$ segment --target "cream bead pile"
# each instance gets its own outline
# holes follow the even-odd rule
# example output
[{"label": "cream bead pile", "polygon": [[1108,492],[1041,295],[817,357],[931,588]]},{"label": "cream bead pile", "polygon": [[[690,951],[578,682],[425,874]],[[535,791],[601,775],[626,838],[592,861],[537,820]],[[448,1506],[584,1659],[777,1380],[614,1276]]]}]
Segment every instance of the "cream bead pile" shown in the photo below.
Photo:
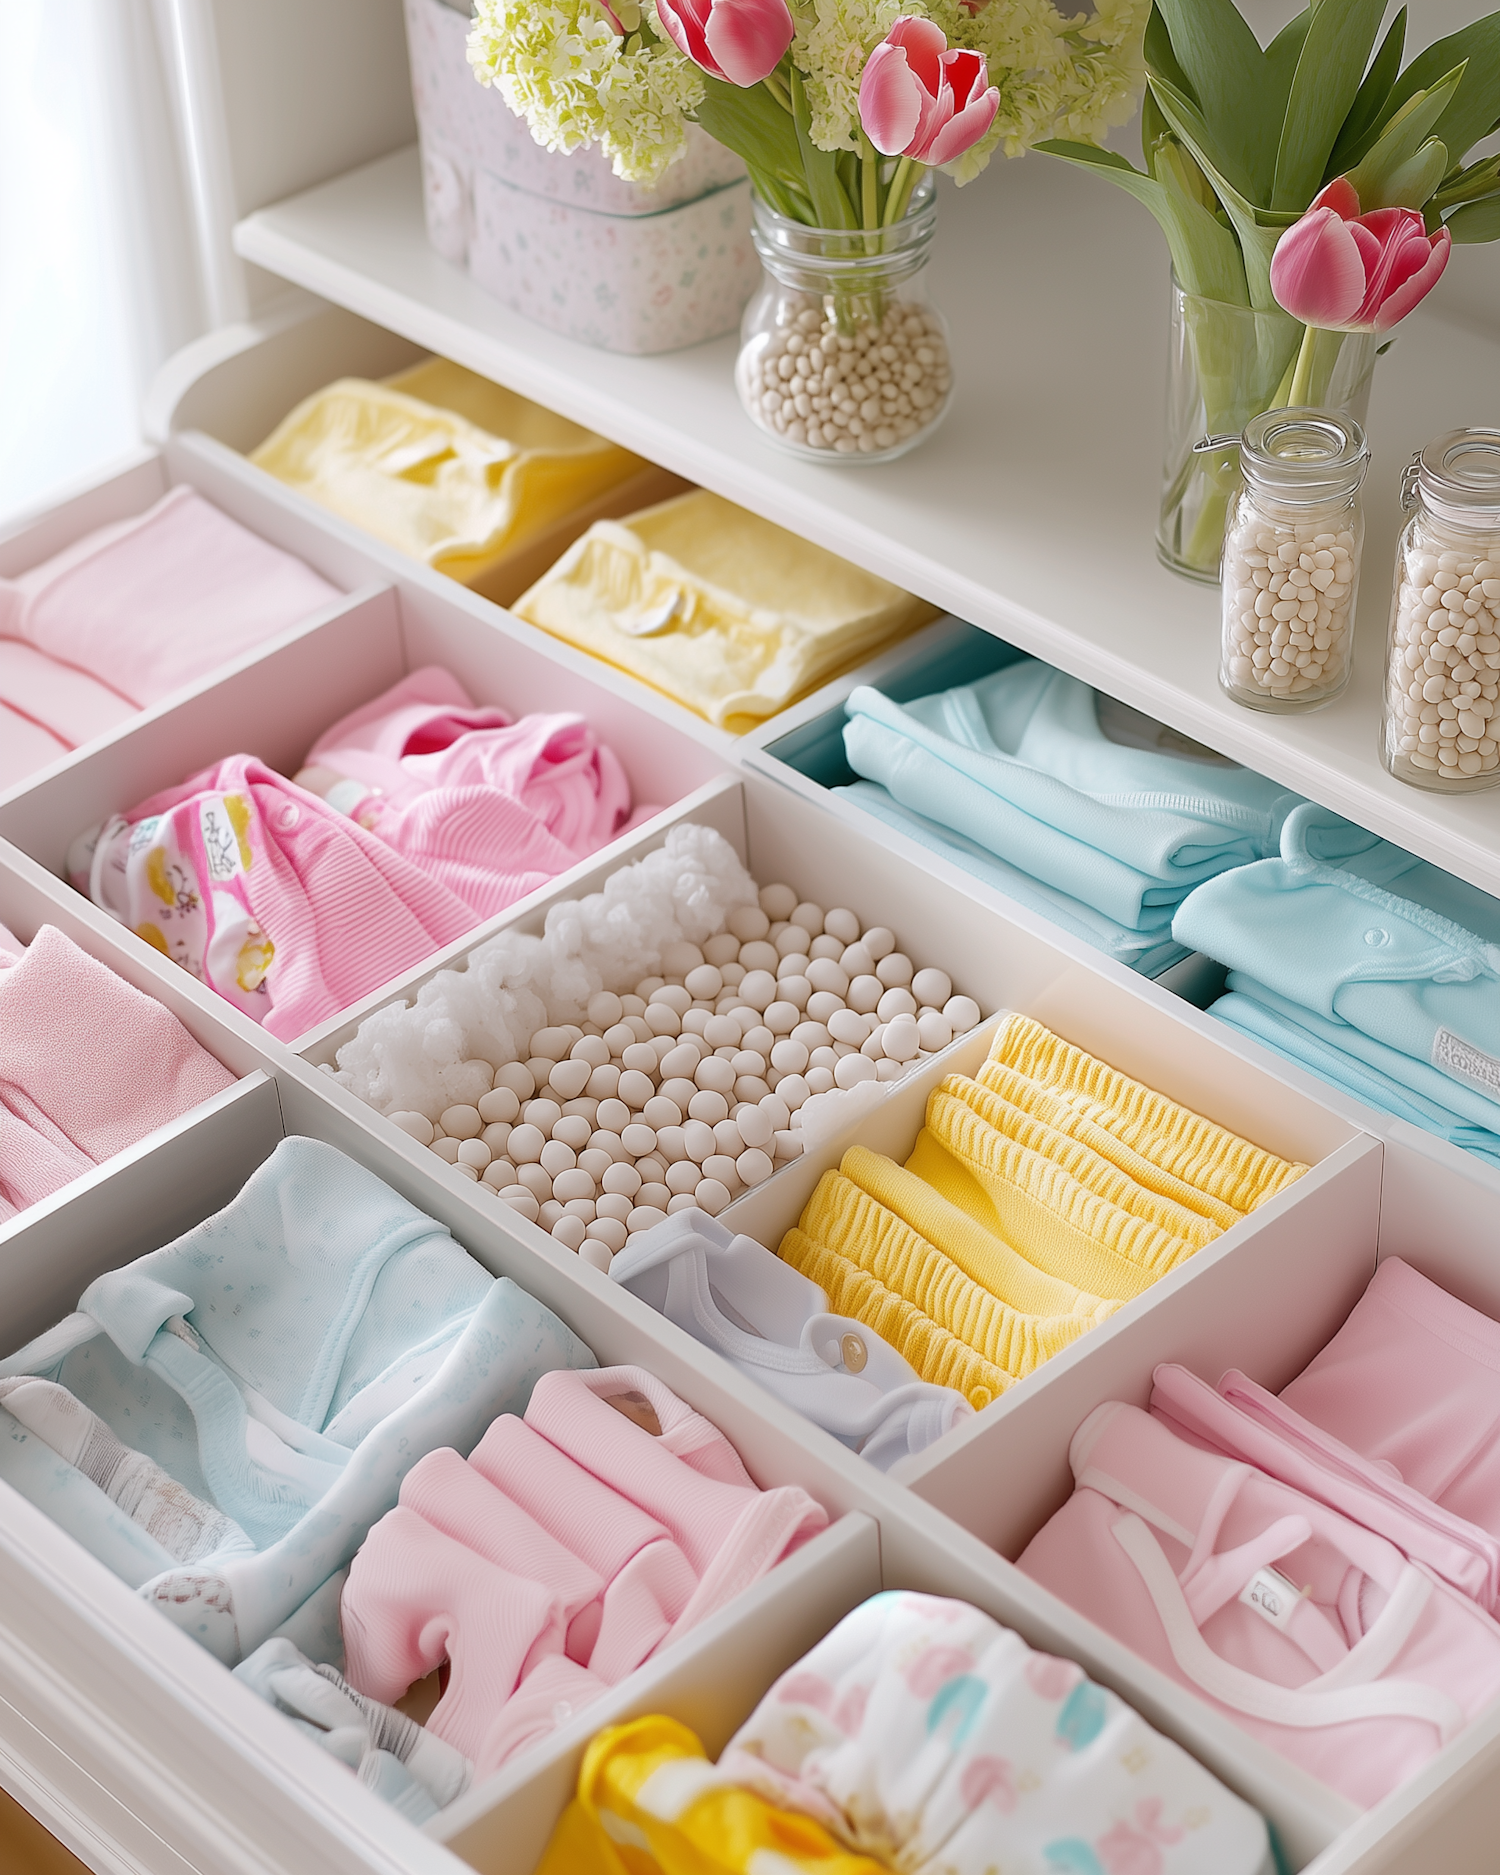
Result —
[{"label": "cream bead pile", "polygon": [[1464,781],[1500,768],[1500,747],[1493,729],[1500,692],[1500,541],[1491,542],[1488,555],[1472,550],[1432,551],[1415,542],[1406,549],[1395,608],[1388,682],[1390,718],[1388,728],[1394,758],[1439,780]]},{"label": "cream bead pile", "polygon": [[1337,688],[1345,678],[1352,648],[1352,620],[1356,583],[1356,537],[1350,528],[1333,526],[1328,519],[1288,523],[1269,519],[1244,498],[1225,542],[1223,577],[1225,677],[1232,687],[1274,698],[1303,696],[1310,691]]},{"label": "cream bead pile", "polygon": [[700,945],[678,940],[662,953],[663,975],[643,978],[630,995],[601,990],[589,1000],[585,1024],[553,1024],[531,1035],[531,1057],[494,1069],[490,1091],[444,1110],[436,1124],[417,1112],[392,1112],[392,1121],[459,1171],[600,1268],[636,1233],[691,1205],[715,1214],[802,1151],[797,1112],[811,1095],[892,1079],[977,1024],[981,1011],[937,968],[916,969],[883,926],[862,930],[853,912],[802,902],[788,885],[762,888],[758,905],[736,907],[723,930]]},{"label": "cream bead pile", "polygon": [[852,335],[840,332],[835,317],[805,308],[786,329],[772,331],[765,353],[745,367],[750,375],[747,397],[752,414],[764,427],[794,443],[840,454],[873,453],[903,444],[942,413],[952,382],[949,354],[940,319],[896,301],[878,324],[863,325]]}]

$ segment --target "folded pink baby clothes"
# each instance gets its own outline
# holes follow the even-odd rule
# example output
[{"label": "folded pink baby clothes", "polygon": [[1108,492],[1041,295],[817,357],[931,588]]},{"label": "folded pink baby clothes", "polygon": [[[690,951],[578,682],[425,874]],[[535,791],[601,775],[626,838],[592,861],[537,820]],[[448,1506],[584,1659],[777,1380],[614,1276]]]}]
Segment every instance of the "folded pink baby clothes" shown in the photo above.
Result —
[{"label": "folded pink baby clothes", "polygon": [[1371,1806],[1423,1765],[1500,1693],[1500,1624],[1382,1537],[1254,1468],[1180,1440],[1160,1419],[1115,1401],[1096,1409],[1076,1432],[1070,1452],[1076,1490],[1020,1556],[1018,1566],[1182,1685],[1360,1806]]},{"label": "folded pink baby clothes", "polygon": [[236,754],[76,840],[68,855],[69,878],[99,905],[276,1036],[290,1041],[473,927],[476,914],[458,895],[328,803],[276,774],[255,758]]},{"label": "folded pink baby clothes", "polygon": [[1377,1531],[1492,1613],[1500,1614],[1500,1326],[1444,1291],[1399,1258],[1385,1259],[1339,1333],[1279,1398],[1235,1370],[1223,1375],[1216,1391],[1177,1366],[1157,1369],[1151,1410],[1175,1427],[1231,1456],[1242,1458]]},{"label": "folded pink baby clothes", "polygon": [[530,715],[515,723],[502,708],[476,706],[454,677],[437,666],[412,673],[386,693],[331,727],[311,752],[307,761],[342,778],[327,797],[455,892],[486,918],[553,878],[633,825],[629,782],[617,757],[577,714]]},{"label": "folded pink baby clothes", "polygon": [[0,788],[7,787],[133,716],[137,707],[91,674],[77,669],[20,640],[0,637]]},{"label": "folded pink baby clothes", "polygon": [[198,1045],[172,1014],[113,974],[54,927],[43,926],[27,948],[0,929],[0,1219],[34,1203],[233,1083],[234,1077]]},{"label": "folded pink baby clothes", "polygon": [[225,515],[190,487],[179,485],[143,514],[103,527],[14,579],[0,579],[0,639],[17,639],[95,679],[137,707],[143,707],[283,632],[342,595],[300,560],[272,546]]},{"label": "folded pink baby clothes", "polygon": [[[796,1486],[759,1492],[724,1435],[643,1370],[625,1367],[590,1372],[583,1388],[556,1387],[546,1375],[536,1385],[524,1419],[497,1418],[466,1462],[451,1450],[430,1454],[406,1475],[398,1509],[376,1524],[352,1565],[340,1608],[349,1680],[358,1690],[390,1703],[446,1659],[451,1673],[428,1727],[488,1772],[539,1738],[767,1571],[827,1523],[821,1507]],[[637,1417],[627,1418],[606,1400],[625,1400]]]}]

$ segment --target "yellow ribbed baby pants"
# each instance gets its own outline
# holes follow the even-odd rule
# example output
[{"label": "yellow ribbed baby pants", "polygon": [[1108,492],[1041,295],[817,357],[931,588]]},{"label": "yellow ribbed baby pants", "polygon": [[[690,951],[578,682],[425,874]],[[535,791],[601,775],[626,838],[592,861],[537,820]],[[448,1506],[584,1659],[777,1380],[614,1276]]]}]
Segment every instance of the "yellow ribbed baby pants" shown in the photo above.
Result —
[{"label": "yellow ribbed baby pants", "polygon": [[1030,1018],[1014,1014],[998,1029],[989,1058],[1045,1085],[1087,1113],[1088,1117],[1169,1175],[1230,1207],[1238,1215],[1246,1215],[1308,1170],[1304,1164],[1284,1160],[1138,1082],[1066,1041]]},{"label": "yellow ribbed baby pants", "polygon": [[600,1731],[585,1749],[576,1795],[558,1823],[535,1875],[795,1875],[887,1875],[882,1864],[844,1848],[811,1817],[777,1809],[757,1794],[720,1782],[695,1734],[668,1716],[646,1716]]},{"label": "yellow ribbed baby pants", "polygon": [[[977,1410],[1112,1312],[1116,1305],[1026,1271],[1026,1295],[1050,1300],[1052,1313],[1024,1313],[988,1289],[862,1187],[862,1178],[879,1185],[878,1165],[888,1174],[902,1170],[857,1147],[847,1153],[839,1171],[823,1175],[797,1226],[783,1238],[778,1254],[828,1293],[832,1310],[862,1321],[898,1351],[925,1381],[959,1390]],[[996,1244],[994,1267],[1021,1265],[1001,1244]],[[935,1193],[926,1215],[935,1220],[939,1202]],[[975,1235],[961,1228],[948,1238]]]}]

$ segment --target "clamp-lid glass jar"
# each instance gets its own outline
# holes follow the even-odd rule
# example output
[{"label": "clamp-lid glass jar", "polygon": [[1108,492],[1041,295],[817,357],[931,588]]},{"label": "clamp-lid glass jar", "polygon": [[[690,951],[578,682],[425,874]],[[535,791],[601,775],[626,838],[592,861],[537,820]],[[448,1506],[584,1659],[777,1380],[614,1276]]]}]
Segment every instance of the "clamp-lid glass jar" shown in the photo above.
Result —
[{"label": "clamp-lid glass jar", "polygon": [[1444,792],[1471,791],[1500,783],[1500,745],[1494,725],[1500,714],[1500,429],[1474,428],[1444,433],[1414,455],[1403,478],[1402,505],[1409,517],[1398,541],[1390,628],[1382,739],[1382,758],[1392,775],[1413,785]]},{"label": "clamp-lid glass jar", "polygon": [[1343,692],[1351,674],[1353,629],[1364,526],[1359,492],[1370,457],[1361,425],[1346,413],[1289,407],[1261,413],[1246,426],[1239,445],[1242,486],[1230,511],[1221,564],[1222,608],[1221,687],[1232,700],[1255,710],[1284,713],[1321,708]]}]

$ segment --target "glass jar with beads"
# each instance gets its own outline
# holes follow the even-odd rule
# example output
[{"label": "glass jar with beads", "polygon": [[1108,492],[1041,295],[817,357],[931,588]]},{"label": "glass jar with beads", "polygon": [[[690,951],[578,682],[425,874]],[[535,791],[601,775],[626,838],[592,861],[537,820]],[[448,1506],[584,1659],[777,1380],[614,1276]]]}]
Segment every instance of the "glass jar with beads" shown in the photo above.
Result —
[{"label": "glass jar with beads", "polygon": [[1326,706],[1346,688],[1352,669],[1352,642],[1364,526],[1360,490],[1370,457],[1361,425],[1344,412],[1288,407],[1260,414],[1249,423],[1238,442],[1242,485],[1229,516],[1221,564],[1222,614],[1221,687],[1234,702],[1268,713],[1304,712]]},{"label": "glass jar with beads", "polygon": [[1388,647],[1386,689],[1381,744],[1385,766],[1396,779],[1439,792],[1468,792],[1500,783],[1500,592],[1500,429],[1473,428],[1444,433],[1413,457],[1403,480],[1402,505],[1408,517],[1398,543]]}]

